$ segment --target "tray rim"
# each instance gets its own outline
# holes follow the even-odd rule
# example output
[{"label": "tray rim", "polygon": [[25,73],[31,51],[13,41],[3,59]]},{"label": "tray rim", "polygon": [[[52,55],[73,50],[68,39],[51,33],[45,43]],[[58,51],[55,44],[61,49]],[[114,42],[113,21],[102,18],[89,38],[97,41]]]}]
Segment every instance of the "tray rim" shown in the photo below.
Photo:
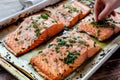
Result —
[{"label": "tray rim", "polygon": [[[87,75],[85,75],[83,79],[80,80],[88,80],[88,78],[90,78],[102,65],[115,53],[115,50],[116,52],[119,47],[120,49],[120,44],[117,46],[115,46],[117,47],[113,49],[104,56],[103,60],[100,60],[98,64],[97,64],[89,71]],[[119,35],[119,37],[120,37],[120,36]]]},{"label": "tray rim", "polygon": [[[29,78],[22,73],[9,63],[7,61],[0,57],[0,66],[2,67],[12,75],[19,80],[23,79],[26,80],[31,80]],[[8,68],[9,68],[9,69],[8,70]]]}]

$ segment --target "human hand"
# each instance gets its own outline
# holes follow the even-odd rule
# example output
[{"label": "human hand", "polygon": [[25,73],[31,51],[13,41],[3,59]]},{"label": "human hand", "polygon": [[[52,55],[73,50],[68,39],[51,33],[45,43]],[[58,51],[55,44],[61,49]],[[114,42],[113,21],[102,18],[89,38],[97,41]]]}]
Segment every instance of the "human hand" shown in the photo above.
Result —
[{"label": "human hand", "polygon": [[94,7],[95,20],[97,21],[102,20],[104,19],[112,13],[113,13],[114,9],[118,8],[120,5],[120,0],[96,0]]}]

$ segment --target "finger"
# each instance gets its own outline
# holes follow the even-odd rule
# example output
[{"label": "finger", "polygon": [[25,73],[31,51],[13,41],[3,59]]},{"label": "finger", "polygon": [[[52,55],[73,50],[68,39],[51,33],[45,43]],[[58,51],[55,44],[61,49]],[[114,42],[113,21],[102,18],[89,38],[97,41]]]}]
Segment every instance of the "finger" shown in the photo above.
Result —
[{"label": "finger", "polygon": [[98,17],[100,10],[99,12],[99,8],[100,4],[99,6],[100,0],[96,0],[94,7],[94,15],[95,13],[94,17],[96,21],[98,21]]},{"label": "finger", "polygon": [[115,12],[113,10],[108,16],[108,17],[115,16]]},{"label": "finger", "polygon": [[98,20],[102,20],[106,18],[113,10],[111,7],[112,6],[106,5],[102,12],[99,14],[98,19]]},{"label": "finger", "polygon": [[111,15],[115,16],[116,15],[114,10],[113,12],[112,10]]}]

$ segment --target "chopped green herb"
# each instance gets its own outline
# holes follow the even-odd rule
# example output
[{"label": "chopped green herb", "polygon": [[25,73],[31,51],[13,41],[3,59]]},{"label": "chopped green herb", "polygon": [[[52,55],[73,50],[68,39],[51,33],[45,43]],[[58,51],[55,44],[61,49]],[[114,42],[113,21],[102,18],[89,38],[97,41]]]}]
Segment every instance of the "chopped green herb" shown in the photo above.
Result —
[{"label": "chopped green herb", "polygon": [[94,42],[94,47],[96,47],[96,42]]},{"label": "chopped green herb", "polygon": [[30,45],[27,47],[30,48]]},{"label": "chopped green herb", "polygon": [[79,36],[78,36],[77,38],[83,38]]},{"label": "chopped green herb", "polygon": [[38,54],[42,53],[42,51],[41,49],[38,53]]},{"label": "chopped green herb", "polygon": [[27,30],[32,26],[27,26],[26,29]]},{"label": "chopped green herb", "polygon": [[70,44],[71,43],[75,43],[76,41],[72,39],[69,39]]},{"label": "chopped green herb", "polygon": [[70,46],[70,44],[66,44],[65,46],[69,48]]},{"label": "chopped green herb", "polygon": [[55,20],[53,21],[51,22],[53,23],[57,23],[57,21]]},{"label": "chopped green herb", "polygon": [[74,64],[74,60],[76,59],[79,54],[80,56],[80,53],[76,52],[68,52],[67,58],[66,56],[64,59],[64,63],[67,64]]},{"label": "chopped green herb", "polygon": [[62,13],[61,14],[62,16],[66,16],[66,14]]},{"label": "chopped green herb", "polygon": [[49,44],[48,47],[49,49],[52,45],[53,47],[53,44]]},{"label": "chopped green herb", "polygon": [[74,12],[78,12],[77,8],[72,8],[68,11],[71,13]]},{"label": "chopped green herb", "polygon": [[109,25],[109,23],[105,21],[101,21],[95,22],[97,21],[92,21],[91,24],[97,27],[108,27]]},{"label": "chopped green herb", "polygon": [[31,20],[33,20],[33,17],[31,17]]},{"label": "chopped green herb", "polygon": [[45,14],[41,14],[41,18],[46,19],[48,19],[49,15],[44,13]]},{"label": "chopped green herb", "polygon": [[78,42],[83,45],[88,46],[90,45],[85,42],[86,41],[79,40]]},{"label": "chopped green herb", "polygon": [[69,37],[64,36],[61,38],[65,39]]},{"label": "chopped green herb", "polygon": [[74,7],[69,5],[63,5],[64,8],[68,8],[70,10],[68,12],[72,13],[73,12],[78,12],[77,8]]},{"label": "chopped green herb", "polygon": [[36,36],[39,36],[40,34],[40,29],[38,28],[36,29],[35,30]]},{"label": "chopped green herb", "polygon": [[98,37],[101,31],[99,30],[97,30],[97,33]]},{"label": "chopped green herb", "polygon": [[58,54],[59,52],[59,47],[57,46],[56,45],[55,49]]},{"label": "chopped green herb", "polygon": [[36,27],[34,28],[38,27],[39,24],[35,21],[31,22],[33,23],[33,27]]},{"label": "chopped green herb", "polygon": [[39,20],[41,18],[41,14],[38,18]]},{"label": "chopped green herb", "polygon": [[66,41],[61,38],[58,38],[57,41],[58,45],[61,46],[65,45],[66,43]]},{"label": "chopped green herb", "polygon": [[96,22],[94,19],[93,17],[92,20],[91,24],[97,27],[112,27],[114,30],[115,24],[119,24],[112,19],[113,18],[108,18],[105,20]]},{"label": "chopped green herb", "polygon": [[44,26],[45,29],[49,27],[45,26]]}]

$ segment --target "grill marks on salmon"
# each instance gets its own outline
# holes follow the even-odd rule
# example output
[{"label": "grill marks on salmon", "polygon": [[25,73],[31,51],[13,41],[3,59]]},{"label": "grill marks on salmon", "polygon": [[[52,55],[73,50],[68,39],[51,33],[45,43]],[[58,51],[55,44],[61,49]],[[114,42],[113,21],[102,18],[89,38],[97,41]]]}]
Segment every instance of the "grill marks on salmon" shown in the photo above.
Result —
[{"label": "grill marks on salmon", "polygon": [[54,14],[50,15],[56,20],[64,23],[66,27],[70,27],[76,24],[77,21],[78,23],[78,20],[83,18],[84,17],[89,13],[90,13],[90,8],[86,6],[79,2],[75,1],[72,2],[67,4],[65,4],[61,5],[56,8],[52,13]]},{"label": "grill marks on salmon", "polygon": [[91,57],[101,49],[92,39],[91,41],[91,38],[87,35],[83,33],[74,32],[70,32],[67,34],[65,34],[61,36],[56,38],[42,51],[40,51],[40,54],[32,58],[30,62],[31,62],[31,63],[39,74],[45,77],[50,80],[58,80],[62,78],[63,78],[69,74],[77,68],[87,59]]},{"label": "grill marks on salmon", "polygon": [[14,55],[18,56],[32,49],[42,43],[46,41],[48,38],[53,36],[58,33],[64,29],[64,24],[57,21],[51,18],[48,14],[44,13],[43,14],[35,15],[31,16],[27,18],[22,22],[17,30],[8,35],[4,38],[4,42],[7,48],[13,53],[14,53]]},{"label": "grill marks on salmon", "polygon": [[94,36],[94,37],[98,38],[99,41],[103,41],[109,38],[113,35],[119,32],[120,32],[120,18],[119,20],[120,16],[120,15],[116,13],[116,16],[112,16],[112,17],[105,21],[102,21],[98,23],[90,19],[94,18],[92,16],[88,19],[84,20],[81,22],[79,27],[78,27],[81,32],[85,32],[89,34],[90,35]]}]

